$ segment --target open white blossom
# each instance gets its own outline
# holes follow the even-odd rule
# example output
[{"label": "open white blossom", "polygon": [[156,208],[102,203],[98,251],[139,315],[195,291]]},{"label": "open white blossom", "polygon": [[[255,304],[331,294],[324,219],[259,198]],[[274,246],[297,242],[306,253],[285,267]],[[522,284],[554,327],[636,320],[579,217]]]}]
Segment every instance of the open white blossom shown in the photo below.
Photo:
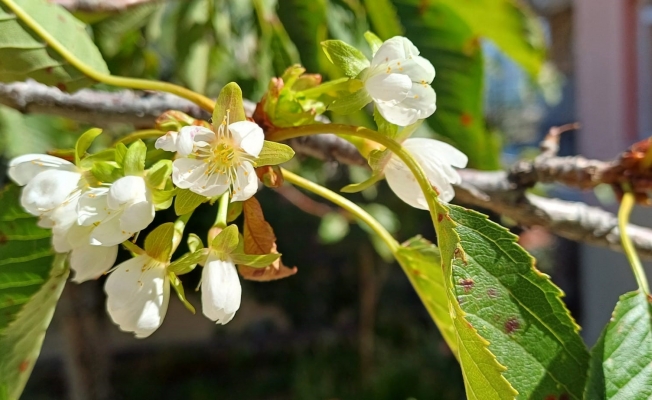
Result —
[{"label": "open white blossom", "polygon": [[[449,144],[432,139],[422,138],[409,138],[403,142],[403,146],[415,159],[421,165],[428,179],[438,192],[440,201],[448,202],[454,198],[454,190],[452,185],[462,182],[460,176],[453,167],[462,168],[466,167],[468,160],[466,155]],[[385,177],[390,188],[403,201],[416,208],[427,210],[428,206],[425,196],[416,179],[406,164],[393,154],[384,169]]]},{"label": "open white blossom", "polygon": [[109,246],[117,245],[148,226],[153,221],[155,212],[151,191],[148,188],[144,179],[138,176],[127,176],[117,180],[109,187],[92,188],[83,194],[79,200],[78,213],[78,225],[94,227],[90,233],[90,244],[96,245]]},{"label": "open white blossom", "polygon": [[401,126],[407,126],[432,115],[436,109],[436,95],[434,89],[430,85],[435,76],[435,69],[429,61],[419,55],[419,51],[409,39],[398,36],[385,41],[374,55],[369,68],[363,71],[362,78],[366,90],[375,103],[378,110],[385,119],[391,123]]},{"label": "open white blossom", "polygon": [[236,267],[232,260],[227,256],[223,259],[214,254],[210,254],[208,257],[202,272],[202,281],[201,285],[202,297],[202,309],[205,316],[219,324],[226,324],[233,318],[241,303],[241,286]]},{"label": "open white blossom", "polygon": [[169,279],[167,275],[165,263],[156,260],[147,255],[140,255],[118,265],[108,278],[105,285],[105,291],[107,295],[107,310],[113,321],[118,324],[121,330],[134,333],[137,338],[145,338],[152,334],[162,323],[168,308],[170,289]]},{"label": "open white blossom", "polygon": [[174,184],[180,188],[188,189],[198,194],[210,197],[221,195],[228,190],[231,194],[232,201],[243,201],[254,195],[258,188],[258,182],[253,163],[260,153],[264,142],[264,133],[258,125],[249,121],[240,121],[230,124],[227,116],[218,129],[217,134],[207,128],[195,126],[184,127],[177,133],[171,132],[158,139],[156,143],[157,148],[177,152],[180,157],[174,161],[172,177]]}]

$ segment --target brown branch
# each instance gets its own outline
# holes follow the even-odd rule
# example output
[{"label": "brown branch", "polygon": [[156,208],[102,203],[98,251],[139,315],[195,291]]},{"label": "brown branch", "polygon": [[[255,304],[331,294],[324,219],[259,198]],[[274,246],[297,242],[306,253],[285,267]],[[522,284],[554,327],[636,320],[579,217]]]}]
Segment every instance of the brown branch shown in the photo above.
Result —
[{"label": "brown branch", "polygon": [[[614,249],[621,250],[616,218],[613,214],[585,204],[545,198],[524,193],[526,189],[537,182],[556,182],[579,188],[589,188],[604,182],[616,185],[623,180],[627,180],[643,190],[651,181],[647,176],[647,170],[639,168],[647,148],[641,147],[625,153],[617,162],[606,162],[586,159],[582,157],[558,157],[548,154],[533,161],[518,163],[511,171],[487,172],[468,170],[460,171],[464,181],[456,188],[456,201],[472,206],[488,209],[510,218],[524,226],[540,225],[563,237]],[[103,127],[118,122],[128,123],[140,127],[151,127],[159,114],[170,109],[177,109],[198,118],[210,117],[191,103],[172,95],[156,93],[140,93],[125,91],[108,93],[89,90],[83,90],[74,94],[67,94],[34,82],[0,84],[0,102],[25,113],[41,113],[63,116]],[[366,161],[350,143],[334,135],[317,135],[288,141],[297,153],[351,165],[366,165]],[[652,259],[652,230],[631,224],[629,233],[643,258]],[[253,113],[254,103],[248,102],[246,106],[248,114]]]}]

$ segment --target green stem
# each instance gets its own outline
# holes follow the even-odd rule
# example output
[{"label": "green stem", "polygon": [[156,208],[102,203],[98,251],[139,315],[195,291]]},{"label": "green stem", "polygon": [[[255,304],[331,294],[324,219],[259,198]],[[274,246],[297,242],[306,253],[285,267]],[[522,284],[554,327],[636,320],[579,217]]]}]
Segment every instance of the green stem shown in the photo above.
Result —
[{"label": "green stem", "polygon": [[174,228],[173,243],[171,255],[175,252],[179,245],[181,241],[185,227],[188,221],[192,215],[194,210],[190,212],[180,216],[174,223]]},{"label": "green stem", "polygon": [[114,142],[113,146],[117,145],[118,143],[122,143],[126,145],[140,139],[145,139],[158,138],[165,134],[166,132],[155,129],[147,129],[143,130],[135,131],[129,134]]},{"label": "green stem", "polygon": [[644,293],[649,295],[649,287],[645,272],[630,237],[627,235],[627,227],[631,212],[635,203],[635,199],[634,194],[629,191],[626,191],[623,196],[618,213],[618,224],[620,232],[623,249],[631,266],[640,290]]},{"label": "green stem", "polygon": [[93,80],[114,86],[145,90],[156,90],[171,93],[191,101],[207,111],[212,113],[215,105],[214,101],[200,94],[180,86],[164,82],[114,76],[97,71],[82,61],[67,49],[55,38],[19,6],[12,0],[1,0],[19,19],[31,29],[71,65]]},{"label": "green stem", "polygon": [[393,237],[378,221],[360,207],[354,203],[334,192],[324,187],[297,175],[287,170],[282,169],[282,173],[285,180],[293,184],[318,195],[332,202],[346,210],[370,227],[387,245],[395,255],[400,246],[398,242]]},{"label": "green stem", "polygon": [[146,254],[145,250],[144,250],[134,243],[132,242],[128,239],[121,243],[126,249],[132,253],[139,255]]},{"label": "green stem", "polygon": [[215,222],[213,226],[218,228],[223,229],[227,227],[227,217],[228,213],[229,201],[230,200],[228,190],[219,199],[218,210]]},{"label": "green stem", "polygon": [[404,162],[414,175],[419,185],[425,196],[433,223],[438,226],[437,210],[439,206],[437,199],[437,194],[433,189],[422,168],[411,155],[397,142],[374,131],[367,128],[338,124],[315,124],[289,128],[279,129],[268,132],[266,139],[276,141],[282,141],[298,137],[312,135],[327,133],[332,133],[352,136],[370,140],[378,143],[384,146],[391,151]]}]

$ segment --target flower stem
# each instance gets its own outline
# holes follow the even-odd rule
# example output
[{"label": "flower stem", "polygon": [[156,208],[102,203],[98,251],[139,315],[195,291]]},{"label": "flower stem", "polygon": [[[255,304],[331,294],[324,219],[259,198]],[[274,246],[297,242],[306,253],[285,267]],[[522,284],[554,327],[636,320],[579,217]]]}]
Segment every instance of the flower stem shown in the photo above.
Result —
[{"label": "flower stem", "polygon": [[303,136],[313,135],[327,133],[332,133],[352,136],[370,140],[378,143],[384,146],[391,151],[404,162],[414,175],[427,201],[431,217],[435,226],[439,224],[437,215],[437,211],[440,206],[437,200],[437,194],[433,189],[422,168],[411,155],[397,142],[373,130],[367,128],[338,124],[314,124],[288,128],[277,129],[267,133],[267,140],[281,141]]},{"label": "flower stem", "polygon": [[82,61],[66,48],[18,5],[12,0],[0,0],[25,24],[37,35],[41,38],[55,51],[71,65],[93,80],[114,86],[145,90],[156,90],[171,93],[191,101],[207,111],[212,112],[215,105],[214,101],[200,94],[180,86],[165,82],[114,76],[97,71],[87,64]]},{"label": "flower stem", "polygon": [[174,223],[174,232],[173,239],[171,255],[175,252],[179,245],[181,241],[185,227],[188,221],[192,215],[194,210],[180,216]]},{"label": "flower stem", "polygon": [[227,219],[229,203],[229,194],[227,190],[219,199],[218,210],[215,223],[214,222],[214,227],[221,229],[227,228]]},{"label": "flower stem", "polygon": [[126,249],[132,253],[139,255],[146,254],[145,250],[144,250],[134,243],[128,239],[121,243]]},{"label": "flower stem", "polygon": [[400,246],[393,237],[378,221],[356,204],[334,192],[324,187],[297,175],[287,170],[282,169],[283,176],[286,181],[318,195],[332,202],[348,211],[362,222],[368,225],[387,245],[394,255]]},{"label": "flower stem", "polygon": [[640,290],[646,294],[650,293],[646,275],[631,239],[627,233],[627,227],[631,212],[635,202],[634,194],[630,191],[626,191],[623,196],[618,213],[618,224],[620,232],[622,245],[625,253],[630,264]]},{"label": "flower stem", "polygon": [[126,145],[131,143],[140,139],[145,139],[158,138],[166,133],[166,132],[155,129],[147,129],[135,131],[125,136],[114,142],[112,146],[115,147],[118,143],[122,143]]}]

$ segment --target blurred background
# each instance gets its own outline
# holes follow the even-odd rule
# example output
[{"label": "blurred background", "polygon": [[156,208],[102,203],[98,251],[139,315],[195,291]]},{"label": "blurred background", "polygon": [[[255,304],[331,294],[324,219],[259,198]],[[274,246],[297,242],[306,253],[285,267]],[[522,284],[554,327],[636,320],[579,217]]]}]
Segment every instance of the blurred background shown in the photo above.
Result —
[{"label": "blurred background", "polygon": [[[266,0],[92,1],[56,0],[86,23],[113,74],[173,81],[214,97],[226,82],[238,81],[248,99],[259,101],[271,79],[296,62],[330,80],[341,76],[320,51],[319,42],[329,38],[342,39],[371,55],[362,35],[370,29],[384,39],[400,33],[408,37],[435,66],[439,110],[417,134],[447,140],[469,154],[472,168],[491,170],[537,154],[538,143],[551,126],[580,121],[583,129],[563,134],[560,155],[582,154],[590,158],[611,159],[634,142],[652,135],[652,2],[631,0],[532,0],[528,3],[505,0],[392,0]],[[164,325],[147,340],[138,340],[114,327],[104,310],[103,281],[67,285],[46,338],[41,356],[24,393],[23,399],[409,399],[464,399],[463,382],[456,362],[403,273],[379,242],[333,207],[288,186],[274,191],[265,188],[257,196],[276,234],[285,264],[299,267],[296,275],[273,283],[243,282],[243,304],[231,324],[217,327],[201,315],[191,315],[173,295]],[[542,229],[521,230],[495,214],[490,216],[520,235],[521,244],[537,258],[537,265],[565,291],[567,304],[582,327],[588,345],[594,344],[619,295],[636,287],[623,255],[559,239]],[[64,118],[23,113],[0,105],[0,165],[20,154],[70,147],[88,125]],[[402,241],[419,234],[434,241],[434,231],[424,213],[401,203],[383,183],[350,198],[360,203]],[[303,157],[289,166],[304,176],[334,189],[365,178],[367,170]],[[536,189],[554,196],[614,208],[615,200],[609,192],[582,193],[551,186]],[[215,210],[202,205],[187,229],[203,236]],[[131,125],[97,121],[109,134],[104,142],[133,130]],[[199,307],[199,296],[191,290],[198,284],[199,270],[183,277],[190,302]],[[344,117],[330,116],[337,121],[374,126],[368,111]],[[175,217],[170,209],[157,216],[159,223]],[[640,224],[652,220],[642,212],[633,220]]]}]

